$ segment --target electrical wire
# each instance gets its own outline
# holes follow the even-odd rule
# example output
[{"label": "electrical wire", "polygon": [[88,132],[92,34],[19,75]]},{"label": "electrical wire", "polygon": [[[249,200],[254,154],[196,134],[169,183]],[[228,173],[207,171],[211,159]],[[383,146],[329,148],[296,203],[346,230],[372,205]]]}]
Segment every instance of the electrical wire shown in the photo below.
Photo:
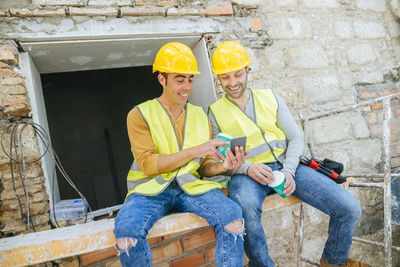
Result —
[{"label": "electrical wire", "polygon": [[[3,132],[1,136],[1,147],[3,151],[10,160],[9,164],[11,169],[11,175],[13,187],[13,190],[17,198],[21,214],[22,220],[27,222],[27,231],[30,232],[30,224],[34,232],[36,230],[31,218],[31,213],[29,199],[29,187],[26,172],[26,165],[36,162],[43,158],[49,152],[54,162],[53,168],[51,195],[53,204],[52,207],[53,217],[57,227],[60,227],[56,218],[54,198],[54,182],[56,175],[56,167],[60,172],[61,174],[70,185],[78,194],[84,203],[85,211],[85,223],[87,219],[88,212],[86,206],[91,212],[91,208],[83,194],[80,192],[66,172],[56,152],[50,144],[50,139],[44,128],[38,124],[28,121],[21,120],[23,121],[12,122]],[[25,161],[22,138],[22,134],[26,127],[32,126],[34,132],[39,138],[45,148],[43,153],[29,161]],[[23,188],[26,201],[27,216],[24,215],[22,204],[20,197],[16,189],[15,183],[14,168],[15,163],[17,166],[18,173],[21,180],[21,184]],[[11,129],[10,140],[10,150],[8,154],[4,144],[4,138],[6,133],[10,132]],[[20,149],[20,155],[18,155],[18,145]],[[18,134],[18,128],[21,128],[19,132],[19,137]]]}]

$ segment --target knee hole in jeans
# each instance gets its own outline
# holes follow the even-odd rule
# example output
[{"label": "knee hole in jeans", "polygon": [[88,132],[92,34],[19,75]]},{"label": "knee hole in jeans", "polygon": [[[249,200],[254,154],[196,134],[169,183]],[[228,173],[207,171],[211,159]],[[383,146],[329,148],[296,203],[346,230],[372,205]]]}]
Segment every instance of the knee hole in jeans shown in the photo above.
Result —
[{"label": "knee hole in jeans", "polygon": [[133,246],[136,246],[137,240],[133,238],[121,238],[117,240],[116,244],[118,249],[122,251],[126,251],[127,250]]},{"label": "knee hole in jeans", "polygon": [[243,219],[239,219],[227,225],[225,228],[228,231],[235,234],[242,234],[244,231]]}]

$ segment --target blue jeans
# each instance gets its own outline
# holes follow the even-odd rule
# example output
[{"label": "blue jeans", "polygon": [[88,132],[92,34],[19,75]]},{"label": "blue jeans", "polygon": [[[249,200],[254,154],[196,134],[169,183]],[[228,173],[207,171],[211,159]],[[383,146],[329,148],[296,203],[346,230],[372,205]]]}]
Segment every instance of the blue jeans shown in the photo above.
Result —
[{"label": "blue jeans", "polygon": [[117,240],[121,238],[133,238],[138,241],[125,251],[118,250],[121,263],[124,266],[139,266],[141,267],[152,266],[152,256],[150,248],[146,238],[148,232],[153,225],[158,219],[163,217],[169,212],[189,212],[197,214],[207,220],[210,225],[214,228],[217,235],[215,261],[217,266],[231,267],[236,266],[243,267],[243,234],[235,234],[226,230],[226,226],[235,221],[240,220],[243,222],[242,212],[239,206],[234,202],[228,198],[219,190],[212,190],[202,195],[194,196],[187,195],[174,181],[163,192],[156,196],[144,196],[136,194],[129,195],[118,214],[115,220],[115,224],[114,233]]},{"label": "blue jeans", "polygon": [[[301,200],[325,213],[330,216],[329,229],[329,236],[326,242],[322,256],[327,263],[334,265],[342,265],[348,256],[349,251],[352,241],[352,231],[361,216],[361,210],[358,202],[352,197],[350,193],[337,184],[329,178],[318,172],[300,163],[295,174],[296,189],[293,194]],[[266,266],[271,267],[275,265],[269,255],[264,231],[261,223],[262,203],[269,192],[274,190],[267,185],[262,185],[252,179],[246,175],[236,175],[231,178],[229,189],[229,197],[241,206],[246,225],[244,246],[246,254],[249,259],[249,266]],[[279,162],[266,164],[274,170],[281,170],[282,166]]]}]

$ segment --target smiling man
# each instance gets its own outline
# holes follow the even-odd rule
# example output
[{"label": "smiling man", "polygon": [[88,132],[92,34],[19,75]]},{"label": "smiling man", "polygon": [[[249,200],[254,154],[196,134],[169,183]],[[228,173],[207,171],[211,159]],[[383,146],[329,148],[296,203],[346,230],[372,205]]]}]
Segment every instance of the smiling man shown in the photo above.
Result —
[{"label": "smiling man", "polygon": [[152,254],[146,238],[148,232],[156,221],[171,211],[180,212],[192,212],[206,219],[215,230],[217,238],[215,257],[216,266],[243,266],[243,220],[240,207],[220,191],[220,184],[210,181],[202,180],[197,170],[203,157],[210,156],[222,161],[214,166],[214,172],[223,172],[240,167],[244,162],[244,151],[236,150],[235,157],[229,149],[225,159],[215,147],[228,144],[219,139],[210,140],[211,130],[208,119],[202,108],[186,103],[193,86],[194,75],[199,74],[196,60],[190,48],[181,43],[173,42],[165,45],[158,51],[153,66],[153,72],[159,71],[157,78],[163,89],[162,95],[158,98],[140,104],[129,112],[127,119],[128,132],[135,161],[132,165],[127,178],[128,192],[126,199],[116,218],[114,233],[117,241],[116,246],[123,266],[152,266]]},{"label": "smiling man", "polygon": [[[249,259],[249,266],[264,266],[271,267],[276,266],[269,255],[264,230],[261,222],[262,204],[265,198],[272,190],[269,185],[275,180],[273,170],[282,171],[286,179],[283,193],[287,195],[292,194],[312,206],[322,211],[330,216],[329,235],[320,262],[322,267],[343,266],[363,267],[368,265],[347,258],[352,241],[352,231],[361,215],[359,203],[348,192],[326,176],[304,165],[299,165],[299,159],[305,149],[302,135],[288,108],[282,99],[269,89],[260,90],[247,88],[247,84],[251,61],[244,47],[232,41],[223,43],[217,47],[212,58],[212,70],[216,74],[226,95],[210,106],[209,116],[213,127],[213,137],[222,132],[235,136],[247,135],[247,142],[246,149],[250,150],[245,163],[239,168],[232,171],[232,176],[229,187],[229,197],[242,207],[243,215],[246,224],[245,237],[245,251]],[[202,167],[204,175],[213,175],[212,171],[207,168],[215,163],[209,157]]]}]

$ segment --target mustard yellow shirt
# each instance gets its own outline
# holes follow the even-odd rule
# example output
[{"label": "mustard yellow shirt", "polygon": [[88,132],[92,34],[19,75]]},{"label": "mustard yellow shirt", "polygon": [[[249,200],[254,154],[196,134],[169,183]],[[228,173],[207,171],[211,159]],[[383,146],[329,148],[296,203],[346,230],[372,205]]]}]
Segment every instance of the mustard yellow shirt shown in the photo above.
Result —
[{"label": "mustard yellow shirt", "polygon": [[[145,173],[150,176],[156,175],[160,174],[157,163],[159,155],[156,151],[151,135],[150,129],[137,108],[136,106],[127,114],[127,127],[130,143],[137,161],[139,168]],[[179,144],[181,145],[183,138],[183,134],[186,110],[185,109],[176,120],[167,106],[163,105],[169,114],[176,132]],[[212,128],[209,122],[210,132],[210,139],[212,135]],[[186,162],[182,162],[179,166],[183,166]],[[207,160],[202,163],[200,170],[204,164]]]}]

